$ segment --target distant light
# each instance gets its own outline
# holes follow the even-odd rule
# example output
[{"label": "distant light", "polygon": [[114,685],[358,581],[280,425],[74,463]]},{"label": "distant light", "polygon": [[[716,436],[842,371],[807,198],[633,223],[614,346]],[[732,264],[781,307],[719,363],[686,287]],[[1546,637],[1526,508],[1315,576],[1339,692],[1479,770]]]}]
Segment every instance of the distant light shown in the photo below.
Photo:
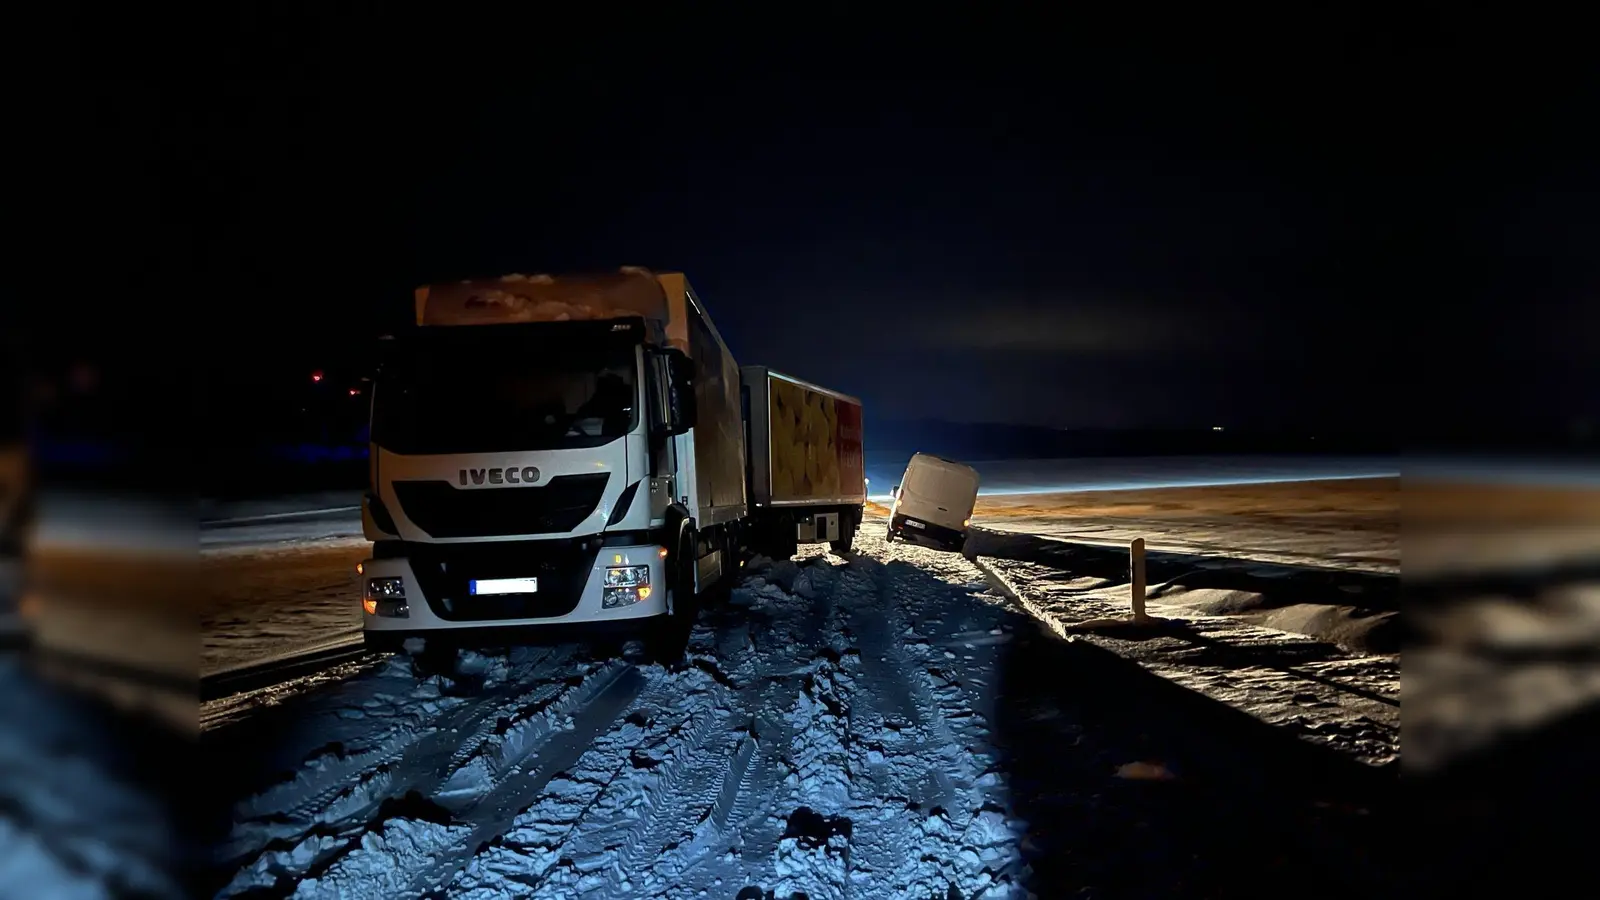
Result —
[{"label": "distant light", "polygon": [[356,396],[360,393],[359,389],[351,388],[348,392],[350,396]]},{"label": "distant light", "polygon": [[311,378],[313,382],[318,382],[322,381],[324,376],[321,371],[317,371],[312,373]]},{"label": "distant light", "polygon": [[1215,432],[1221,432],[1224,430],[1224,426],[1217,425],[1219,426],[1213,426],[1212,429]]}]

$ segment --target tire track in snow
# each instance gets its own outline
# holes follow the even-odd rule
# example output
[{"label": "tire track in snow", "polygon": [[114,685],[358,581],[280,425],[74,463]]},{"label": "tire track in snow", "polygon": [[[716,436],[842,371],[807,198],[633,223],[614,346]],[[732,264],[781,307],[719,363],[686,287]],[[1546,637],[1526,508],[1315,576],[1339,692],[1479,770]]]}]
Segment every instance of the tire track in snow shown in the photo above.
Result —
[{"label": "tire track in snow", "polygon": [[803,896],[833,900],[850,895],[852,818],[855,814],[851,766],[851,696],[854,679],[842,668],[825,659],[806,680],[789,716],[792,737],[789,747],[790,774],[786,780],[787,808],[772,856],[776,896]]},{"label": "tire track in snow", "polygon": [[605,733],[645,688],[648,678],[639,668],[625,664],[608,668],[606,680],[594,691],[593,697],[573,713],[567,727],[549,736],[537,750],[537,766],[525,773],[520,769],[522,757],[512,765],[509,774],[495,784],[494,788],[470,806],[456,813],[456,818],[474,825],[472,830],[453,841],[447,851],[439,854],[433,864],[412,876],[406,896],[417,896],[449,883],[466,864],[473,850],[503,835],[557,773],[578,759],[600,734]]},{"label": "tire track in snow", "polygon": [[1022,864],[1017,852],[1019,824],[1006,815],[1000,774],[989,771],[997,759],[989,735],[990,692],[984,679],[993,677],[999,648],[1010,638],[997,628],[1004,617],[1001,609],[973,594],[986,593],[981,573],[962,557],[909,547],[901,549],[872,539],[865,546],[886,558],[861,567],[872,575],[871,595],[853,604],[851,622],[859,627],[862,673],[854,713],[858,747],[852,758],[852,798],[861,819],[851,843],[853,882],[893,896],[943,896],[951,890],[964,897],[1005,895]]},{"label": "tire track in snow", "polygon": [[932,598],[907,596],[902,581],[889,566],[877,565],[871,573],[876,608],[861,609],[850,619],[857,629],[864,681],[874,688],[862,696],[879,714],[885,731],[879,756],[869,759],[869,770],[877,781],[886,781],[897,793],[924,807],[949,808],[960,790],[970,787],[971,775],[963,759],[962,748],[945,721],[930,684],[926,665],[903,643],[907,637],[921,638],[906,623],[905,609],[912,604],[926,607]]},{"label": "tire track in snow", "polygon": [[[397,801],[415,794],[447,811],[477,808],[521,761],[562,730],[561,723],[583,714],[628,667],[620,662],[591,666],[585,676],[538,682],[572,663],[571,651],[555,651],[518,668],[516,681],[468,701],[459,697],[440,720],[411,727],[361,753],[314,757],[297,778],[241,804],[249,816],[241,821],[228,848],[236,859],[256,855],[222,895],[274,883],[284,877],[337,866],[342,856],[359,850],[358,844],[384,825]],[[409,699],[434,695],[441,681],[436,677],[424,680]],[[504,726],[504,734],[486,735]]]},{"label": "tire track in snow", "polygon": [[335,856],[318,860],[311,876],[301,882],[297,892],[364,900],[382,900],[438,895],[471,860],[474,849],[486,846],[506,832],[520,812],[529,806],[555,775],[577,760],[635,699],[648,680],[640,670],[623,662],[605,666],[598,677],[589,681],[596,689],[573,715],[567,727],[557,731],[539,753],[538,764],[526,774],[517,766],[477,801],[453,813],[423,798],[407,814],[385,817],[371,825],[358,839],[346,843]]},{"label": "tire track in snow", "polygon": [[[443,712],[443,716],[432,721],[414,715],[391,729],[385,737],[356,752],[345,752],[342,747],[326,748],[308,758],[292,780],[273,786],[240,803],[236,809],[243,820],[266,818],[298,820],[323,810],[365,773],[380,768],[392,768],[420,753],[419,745],[431,736],[467,727],[476,731],[485,720],[509,700],[517,698],[550,669],[570,664],[571,654],[550,651],[519,667],[518,678],[476,698],[451,697],[443,694],[441,679],[436,676],[417,681],[405,697],[386,695],[392,704],[414,705],[426,715]],[[407,664],[397,657],[390,666],[403,667]]]},{"label": "tire track in snow", "polygon": [[[817,658],[831,614],[827,594],[833,573],[824,565],[782,575],[789,585],[814,598],[810,601],[769,585],[770,608],[729,631],[747,631],[747,640],[700,625],[695,644],[742,648],[726,662],[727,675],[711,660],[704,661],[713,674],[693,668],[675,674],[651,667],[651,680],[619,724],[614,713],[610,730],[599,726],[562,749],[554,737],[539,754],[536,772],[514,791],[509,786],[515,775],[495,790],[498,806],[521,804],[527,810],[499,827],[481,824],[466,835],[452,831],[438,839],[431,854],[441,861],[416,873],[396,896],[418,895],[448,883],[451,896],[599,892],[608,897],[671,887],[679,871],[701,861],[674,846],[701,841],[708,856],[719,839],[738,835],[737,806],[754,797],[756,805],[771,806],[775,791],[746,790],[759,776],[756,751],[779,742],[765,738],[740,741],[753,723],[774,731],[769,702],[783,710],[781,696],[795,697]],[[786,775],[788,768],[775,765],[767,777]],[[436,833],[453,827],[439,822]]]},{"label": "tire track in snow", "polygon": [[746,735],[740,742],[734,756],[734,760],[718,793],[711,817],[712,827],[719,832],[726,831],[730,817],[741,795],[747,791],[751,780],[751,763],[760,747],[754,735]]},{"label": "tire track in snow", "polygon": [[[629,706],[626,717],[612,717],[611,727],[592,733],[586,746],[572,746],[573,752],[543,759],[521,798],[522,809],[499,834],[482,844],[470,859],[462,859],[448,892],[451,897],[494,897],[532,894],[571,896],[598,890],[609,896],[632,892],[634,869],[617,864],[633,830],[640,828],[683,772],[687,749],[700,742],[715,719],[716,697],[723,688],[697,668],[671,674],[652,666],[647,687]],[[658,779],[633,777],[637,771],[669,765],[675,759],[681,767],[664,771]],[[641,750],[658,765],[639,765]]]},{"label": "tire track in snow", "polygon": [[[773,813],[782,795],[782,785],[792,770],[791,751],[795,728],[789,714],[820,661],[838,657],[846,643],[837,612],[836,594],[843,567],[823,555],[803,559],[805,565],[779,564],[773,567],[781,595],[773,598],[773,620],[755,637],[751,651],[735,669],[743,675],[745,687],[728,701],[733,711],[730,720],[751,733],[735,754],[719,793],[720,806],[710,822],[715,835],[741,834],[756,818]],[[781,590],[784,580],[793,591]],[[765,570],[756,569],[758,579]]]},{"label": "tire track in snow", "polygon": [[598,889],[612,897],[626,884],[649,894],[674,884],[681,868],[672,850],[693,840],[696,823],[706,818],[730,762],[730,742],[723,705],[728,689],[710,682],[655,713],[656,717],[676,722],[660,738],[633,750],[629,755],[635,778],[615,780],[604,790],[564,846],[571,858],[603,862],[606,880]]},{"label": "tire track in snow", "polygon": [[[757,602],[748,617],[750,640],[726,660],[733,687],[718,685],[715,727],[708,728],[697,746],[685,747],[687,763],[655,801],[662,814],[647,821],[637,838],[624,843],[618,872],[641,871],[630,883],[643,896],[662,896],[691,882],[736,890],[738,885],[771,884],[780,876],[781,861],[765,853],[778,844],[789,815],[805,801],[799,797],[806,780],[799,770],[809,723],[796,717],[796,706],[813,702],[814,684],[837,660],[846,643],[836,611],[835,594],[844,568],[822,555],[766,569],[760,568],[736,601]],[[728,642],[717,635],[701,643],[726,647]],[[619,895],[621,882],[613,881],[606,896]],[[836,753],[835,769],[842,773],[845,755]],[[744,851],[758,848],[763,851],[752,856]]]}]

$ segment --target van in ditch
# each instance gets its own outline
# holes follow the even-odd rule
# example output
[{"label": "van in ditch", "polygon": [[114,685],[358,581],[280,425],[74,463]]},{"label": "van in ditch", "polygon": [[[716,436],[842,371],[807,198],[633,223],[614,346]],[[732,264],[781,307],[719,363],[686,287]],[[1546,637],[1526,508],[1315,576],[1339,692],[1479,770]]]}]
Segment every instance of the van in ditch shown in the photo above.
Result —
[{"label": "van in ditch", "polygon": [[965,544],[980,483],[979,474],[969,466],[931,454],[917,453],[911,458],[901,482],[893,490],[893,500],[887,533],[888,541],[899,539],[918,545],[959,552]]}]

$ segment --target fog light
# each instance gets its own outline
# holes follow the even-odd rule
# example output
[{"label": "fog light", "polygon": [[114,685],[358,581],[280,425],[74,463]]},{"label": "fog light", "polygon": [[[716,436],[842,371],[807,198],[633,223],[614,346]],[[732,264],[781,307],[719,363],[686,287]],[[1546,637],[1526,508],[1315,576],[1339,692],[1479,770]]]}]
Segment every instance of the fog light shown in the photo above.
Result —
[{"label": "fog light", "polygon": [[363,609],[367,614],[383,617],[402,618],[409,618],[409,606],[404,592],[403,578],[396,576],[368,578],[362,603]]},{"label": "fog light", "polygon": [[375,577],[367,579],[366,596],[377,598],[403,598],[405,594],[402,577]]}]

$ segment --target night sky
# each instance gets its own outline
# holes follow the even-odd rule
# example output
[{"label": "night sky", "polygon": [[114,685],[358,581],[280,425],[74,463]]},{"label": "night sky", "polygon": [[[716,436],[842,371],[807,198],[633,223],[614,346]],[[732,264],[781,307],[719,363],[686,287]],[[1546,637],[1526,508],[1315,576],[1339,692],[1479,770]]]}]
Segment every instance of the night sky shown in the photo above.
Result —
[{"label": "night sky", "polygon": [[[59,113],[56,124],[93,145],[98,164],[74,189],[174,212],[194,226],[165,236],[137,212],[96,222],[100,239],[131,234],[187,251],[171,258],[220,281],[211,300],[242,317],[206,375],[209,391],[235,390],[355,356],[354,348],[410,313],[410,288],[433,279],[638,266],[686,271],[741,363],[763,363],[862,396],[875,414],[1079,427],[1228,426],[1349,427],[1382,432],[1476,416],[1568,423],[1581,413],[1598,417],[1594,344],[1600,207],[1577,59],[1554,47],[1514,82],[1448,32],[1405,33],[1352,15],[1284,23],[1271,41],[1237,23],[1194,18],[1157,37],[1126,26],[1104,33],[1020,22],[943,38],[738,40],[736,23],[677,23],[679,31],[554,36],[529,24],[525,42],[505,32],[435,33],[432,20],[390,29],[353,15],[229,17],[180,104],[156,88],[106,82],[82,87],[87,116]],[[180,195],[150,171],[186,181]]]}]

